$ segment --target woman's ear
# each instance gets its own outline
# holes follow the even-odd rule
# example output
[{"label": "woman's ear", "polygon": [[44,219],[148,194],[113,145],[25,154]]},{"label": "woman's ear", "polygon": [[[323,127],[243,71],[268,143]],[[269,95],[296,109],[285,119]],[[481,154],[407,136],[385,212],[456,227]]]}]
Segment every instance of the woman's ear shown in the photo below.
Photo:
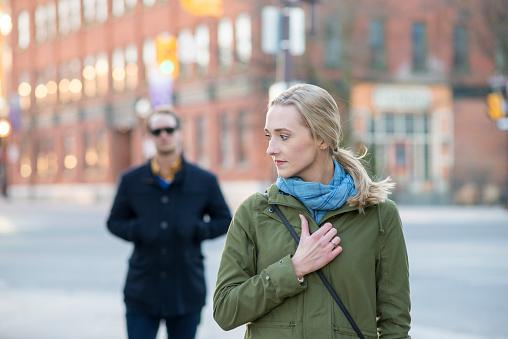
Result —
[{"label": "woman's ear", "polygon": [[320,150],[325,150],[329,147],[325,142],[324,140],[320,139],[318,139],[317,142],[318,142],[318,146]]}]

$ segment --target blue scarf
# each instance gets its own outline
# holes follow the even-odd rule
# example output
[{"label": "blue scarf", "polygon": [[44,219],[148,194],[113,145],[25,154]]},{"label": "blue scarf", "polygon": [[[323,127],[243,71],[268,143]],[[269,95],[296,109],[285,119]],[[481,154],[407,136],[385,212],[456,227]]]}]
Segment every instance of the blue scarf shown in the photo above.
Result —
[{"label": "blue scarf", "polygon": [[340,164],[334,160],[334,175],[328,186],[318,182],[307,182],[298,177],[294,177],[286,178],[278,177],[275,184],[282,191],[293,196],[303,203],[306,208],[312,213],[314,219],[318,224],[327,211],[337,209],[343,206],[346,202],[348,198],[356,194],[356,191],[353,179],[350,174],[346,172]]}]

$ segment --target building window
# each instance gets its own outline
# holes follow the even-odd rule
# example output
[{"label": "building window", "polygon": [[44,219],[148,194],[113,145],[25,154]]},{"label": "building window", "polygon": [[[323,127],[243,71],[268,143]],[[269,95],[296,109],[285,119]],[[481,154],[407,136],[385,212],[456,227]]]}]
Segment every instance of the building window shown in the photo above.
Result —
[{"label": "building window", "polygon": [[123,15],[125,11],[125,1],[123,0],[112,0],[112,15],[118,17]]},{"label": "building window", "polygon": [[137,54],[137,47],[133,44],[131,44],[125,48],[125,58],[126,64],[125,68],[126,80],[126,85],[128,89],[132,90],[136,88],[138,84],[138,67],[137,63],[138,59]]},{"label": "building window", "polygon": [[66,34],[72,31],[75,31],[79,29],[81,24],[81,13],[80,0],[60,0],[58,3],[59,29],[59,34]]},{"label": "building window", "polygon": [[31,106],[31,102],[32,86],[31,86],[29,77],[27,73],[23,73],[25,74],[21,74],[19,78],[17,92],[19,96],[20,104],[20,108],[25,111],[29,110]]},{"label": "building window", "polygon": [[61,65],[60,70],[60,79],[58,85],[58,87],[59,99],[61,103],[65,103],[69,102],[71,97],[69,88],[70,82],[69,77],[68,79],[69,74],[67,65],[63,64],[65,65]]},{"label": "building window", "polygon": [[181,76],[185,76],[189,74],[193,62],[194,62],[196,50],[194,44],[194,37],[192,33],[189,29],[183,29],[178,35],[178,56],[180,67],[180,72]]},{"label": "building window", "polygon": [[36,148],[37,152],[36,157],[36,169],[38,177],[46,178],[54,176],[57,173],[58,167],[57,157],[54,148],[53,139],[49,138],[43,138],[37,143]]},{"label": "building window", "polygon": [[55,37],[56,33],[56,9],[54,3],[48,3],[50,4],[36,6],[35,15],[35,37],[38,42],[43,42]]},{"label": "building window", "polygon": [[98,165],[98,155],[94,143],[93,133],[85,130],[84,134],[83,138],[84,138],[83,142],[84,148],[84,167],[86,170],[90,170]]},{"label": "building window", "polygon": [[108,164],[107,134],[105,130],[100,130],[98,131],[85,131],[83,135],[84,155],[84,167],[87,172],[94,171],[107,168]]},{"label": "building window", "polygon": [[143,4],[148,7],[153,6],[156,2],[158,0],[143,0]]},{"label": "building window", "polygon": [[21,153],[19,164],[19,173],[21,177],[21,178],[25,179],[29,178],[32,174],[33,170],[32,161],[33,157],[32,156],[32,152],[29,141],[25,139],[21,141],[21,150],[20,155]]},{"label": "building window", "polygon": [[218,57],[220,66],[227,67],[231,65],[233,61],[233,28],[232,23],[230,19],[225,18],[220,21],[218,25]]},{"label": "building window", "polygon": [[86,23],[90,23],[95,21],[96,10],[95,5],[96,7],[96,1],[94,0],[83,0],[83,12],[84,20]]},{"label": "building window", "polygon": [[430,134],[431,130],[430,121],[430,119],[428,114],[424,114],[423,117],[423,133],[428,134]]},{"label": "building window", "polygon": [[156,60],[155,47],[154,40],[152,39],[145,39],[143,43],[142,56],[144,68],[145,81],[148,85],[149,81],[151,72],[155,69],[156,65]]},{"label": "building window", "polygon": [[467,71],[469,67],[468,56],[468,37],[466,28],[463,26],[455,26],[453,36],[453,49],[454,47],[453,64],[454,70],[460,72]]},{"label": "building window", "polygon": [[385,121],[385,133],[388,134],[394,134],[395,132],[395,118],[393,113],[387,113],[384,115]]},{"label": "building window", "polygon": [[128,10],[135,8],[136,4],[137,4],[137,0],[113,0],[112,3],[112,11],[113,15],[117,17],[121,16]]},{"label": "building window", "polygon": [[46,19],[47,35],[48,39],[52,39],[52,38],[56,37],[57,31],[57,24],[56,7],[55,3],[48,3],[46,6]]},{"label": "building window", "polygon": [[125,0],[125,5],[127,9],[131,9],[135,8],[137,4],[137,0]]},{"label": "building window", "polygon": [[46,40],[47,38],[48,30],[46,26],[46,19],[47,15],[46,10],[46,6],[44,5],[40,5],[36,7],[35,12],[35,37],[38,42],[41,42]]},{"label": "building window", "polygon": [[102,169],[104,169],[108,168],[109,164],[108,146],[107,139],[107,135],[106,130],[102,129],[96,132],[96,141],[95,139],[98,158],[98,167]]},{"label": "building window", "polygon": [[415,130],[414,121],[415,123],[414,115],[412,114],[406,114],[405,117],[405,131],[407,135],[413,135]]},{"label": "building window", "polygon": [[210,36],[208,27],[205,25],[201,25],[196,28],[195,34],[196,54],[195,53],[196,59],[196,63],[203,74],[208,68],[210,60]]},{"label": "building window", "polygon": [[79,59],[74,59],[67,63],[62,64],[60,67],[60,80],[58,84],[58,88],[59,98],[61,103],[66,103],[70,101],[79,101],[82,96],[82,87],[81,76],[82,72],[81,67],[81,63]]},{"label": "building window", "polygon": [[83,0],[83,13],[85,22],[89,23],[96,22],[104,22],[107,20],[108,12],[108,0]]},{"label": "building window", "polygon": [[237,151],[237,159],[240,164],[244,165],[248,163],[248,156],[247,152],[248,146],[248,113],[242,110],[239,114],[237,121],[237,130],[238,136]]},{"label": "building window", "polygon": [[45,84],[41,78],[39,78],[39,81],[36,86],[35,89],[34,93],[35,93],[36,104],[40,106],[42,106],[46,104],[45,100],[47,96],[47,89]]},{"label": "building window", "polygon": [[396,143],[395,146],[395,165],[398,167],[405,167],[406,165],[406,147],[405,143]]},{"label": "building window", "polygon": [[93,56],[89,56],[85,58],[83,65],[83,70],[82,75],[83,79],[84,91],[85,96],[92,97],[96,96],[97,92],[96,80],[95,57]]},{"label": "building window", "polygon": [[106,53],[99,53],[96,58],[95,68],[95,72],[97,80],[97,94],[102,96],[107,94],[109,89],[109,66],[108,57]]},{"label": "building window", "polygon": [[57,85],[54,80],[56,77],[56,70],[54,66],[48,65],[44,70],[39,73],[36,86],[34,92],[37,105],[42,106],[49,104],[55,104],[57,97]]},{"label": "building window", "polygon": [[325,26],[325,66],[331,68],[335,68],[340,67],[342,56],[341,29],[338,17],[334,16],[327,19]]},{"label": "building window", "polygon": [[78,59],[73,59],[69,64],[69,72],[71,76],[70,78],[69,89],[72,101],[79,101],[82,96],[82,89],[81,72],[82,74],[81,65],[81,61]]},{"label": "building window", "polygon": [[64,174],[68,175],[73,172],[76,168],[78,164],[77,151],[77,140],[75,135],[69,134],[64,136],[63,141],[63,164]]},{"label": "building window", "polygon": [[68,0],[60,0],[58,4],[59,29],[59,33],[63,35],[69,33],[70,31],[70,5]]},{"label": "building window", "polygon": [[384,22],[380,20],[375,20],[370,22],[369,29],[369,37],[370,59],[370,67],[373,69],[383,69],[386,67],[385,50],[385,29]]},{"label": "building window", "polygon": [[76,31],[80,28],[81,24],[81,0],[69,0],[70,2],[70,27],[72,31]]},{"label": "building window", "polygon": [[28,48],[28,47],[30,43],[30,19],[28,11],[22,11],[18,16],[18,44],[19,48],[24,49]]},{"label": "building window", "polygon": [[115,91],[120,92],[125,89],[125,66],[124,49],[114,49],[112,56],[112,71],[113,87]]},{"label": "building window", "polygon": [[246,13],[242,13],[237,17],[236,22],[236,47],[237,59],[241,62],[246,63],[250,60],[252,52],[251,29],[251,21],[250,16]]},{"label": "building window", "polygon": [[220,144],[219,151],[219,159],[221,167],[226,168],[230,166],[231,162],[231,136],[229,128],[229,121],[228,117],[226,113],[222,113],[219,117],[219,133],[220,137],[219,144]]},{"label": "building window", "polygon": [[58,99],[57,94],[58,96],[58,85],[56,81],[53,79],[56,79],[56,71],[55,73],[55,77],[48,81],[46,84],[48,95],[48,103],[53,104],[53,105],[57,103]]},{"label": "building window", "polygon": [[421,23],[414,23],[412,27],[412,65],[414,71],[424,71],[427,67],[426,63],[427,59],[427,33],[425,24]]},{"label": "building window", "polygon": [[368,131],[372,136],[374,140],[374,136],[376,133],[376,121],[378,120],[374,118],[376,117],[371,117],[368,121]]}]

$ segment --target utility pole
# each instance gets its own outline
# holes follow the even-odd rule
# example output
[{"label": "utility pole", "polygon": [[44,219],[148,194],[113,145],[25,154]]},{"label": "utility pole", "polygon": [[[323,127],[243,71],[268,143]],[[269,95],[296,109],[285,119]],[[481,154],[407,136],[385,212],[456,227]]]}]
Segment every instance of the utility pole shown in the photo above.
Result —
[{"label": "utility pole", "polygon": [[277,77],[276,75],[277,82],[282,82],[288,85],[292,78],[292,66],[290,50],[290,12],[291,6],[295,4],[298,1],[284,0],[282,1],[281,20],[281,30],[280,51],[278,56],[277,69]]},{"label": "utility pole", "polygon": [[311,22],[309,34],[314,35],[315,33],[315,5],[318,0],[281,0],[280,21],[280,36],[279,45],[276,62],[276,82],[271,86],[269,95],[270,101],[279,94],[290,87],[295,80],[293,72],[293,67],[291,51],[291,36],[290,32],[291,22],[291,10],[299,5],[300,2],[306,2],[310,4],[310,18]]}]

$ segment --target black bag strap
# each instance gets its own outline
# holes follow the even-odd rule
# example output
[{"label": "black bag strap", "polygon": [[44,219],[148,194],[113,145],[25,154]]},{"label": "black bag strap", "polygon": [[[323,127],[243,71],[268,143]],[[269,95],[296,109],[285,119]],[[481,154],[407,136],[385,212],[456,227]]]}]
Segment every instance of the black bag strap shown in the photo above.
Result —
[{"label": "black bag strap", "polygon": [[[358,326],[354,320],[336,292],[330,283],[326,278],[321,270],[317,270],[316,272],[319,277],[326,288],[341,310],[353,329],[360,339],[365,339]],[[298,235],[285,216],[282,212],[277,205],[270,205],[271,207],[282,221],[290,233],[297,244],[299,244],[299,240],[300,240]]]}]

